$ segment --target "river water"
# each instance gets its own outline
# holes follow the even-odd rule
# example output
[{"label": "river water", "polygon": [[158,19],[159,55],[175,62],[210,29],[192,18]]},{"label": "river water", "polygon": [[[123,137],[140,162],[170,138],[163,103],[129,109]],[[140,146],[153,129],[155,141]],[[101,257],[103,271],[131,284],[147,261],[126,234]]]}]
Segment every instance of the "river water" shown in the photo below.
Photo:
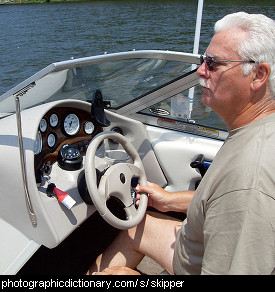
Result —
[{"label": "river water", "polygon": [[[146,1],[138,0],[118,1],[94,1],[79,3],[75,3],[20,5],[0,5],[0,95],[44,67],[51,63],[65,60],[72,57],[84,57],[98,54],[141,49],[156,49],[192,52],[197,9],[197,0]],[[213,26],[216,20],[229,13],[237,11],[244,11],[258,13],[263,13],[275,20],[275,0],[247,1],[205,0],[201,33],[200,52],[203,53],[213,33]]]}]

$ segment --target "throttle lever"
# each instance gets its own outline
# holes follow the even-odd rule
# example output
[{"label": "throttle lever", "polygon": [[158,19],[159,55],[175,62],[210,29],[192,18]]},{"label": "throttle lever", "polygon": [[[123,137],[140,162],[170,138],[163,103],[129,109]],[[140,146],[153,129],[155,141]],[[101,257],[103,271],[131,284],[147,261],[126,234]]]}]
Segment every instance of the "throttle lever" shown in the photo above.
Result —
[{"label": "throttle lever", "polygon": [[190,164],[191,167],[193,168],[197,168],[199,171],[202,177],[204,176],[207,170],[207,167],[205,165],[205,158],[203,154],[199,154],[195,156]]}]

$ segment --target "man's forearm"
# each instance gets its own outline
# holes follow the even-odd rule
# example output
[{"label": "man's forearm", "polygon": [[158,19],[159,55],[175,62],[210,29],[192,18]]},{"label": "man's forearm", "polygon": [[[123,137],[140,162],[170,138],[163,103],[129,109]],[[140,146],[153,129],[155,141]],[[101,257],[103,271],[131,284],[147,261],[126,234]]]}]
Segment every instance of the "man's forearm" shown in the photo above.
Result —
[{"label": "man's forearm", "polygon": [[171,199],[167,205],[166,208],[167,208],[166,212],[170,211],[181,212],[186,213],[190,203],[194,195],[195,191],[183,191],[181,192],[177,192],[171,193]]}]

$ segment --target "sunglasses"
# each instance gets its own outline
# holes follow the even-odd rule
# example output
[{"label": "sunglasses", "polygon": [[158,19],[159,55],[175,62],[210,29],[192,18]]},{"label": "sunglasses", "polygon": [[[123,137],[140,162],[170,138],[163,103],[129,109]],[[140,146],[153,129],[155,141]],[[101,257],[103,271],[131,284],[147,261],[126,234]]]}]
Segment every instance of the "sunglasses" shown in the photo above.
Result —
[{"label": "sunglasses", "polygon": [[202,65],[205,61],[209,70],[210,71],[214,70],[214,66],[219,63],[224,62],[233,62],[250,63],[256,63],[255,61],[251,60],[217,60],[212,57],[201,55],[200,58],[200,65]]}]

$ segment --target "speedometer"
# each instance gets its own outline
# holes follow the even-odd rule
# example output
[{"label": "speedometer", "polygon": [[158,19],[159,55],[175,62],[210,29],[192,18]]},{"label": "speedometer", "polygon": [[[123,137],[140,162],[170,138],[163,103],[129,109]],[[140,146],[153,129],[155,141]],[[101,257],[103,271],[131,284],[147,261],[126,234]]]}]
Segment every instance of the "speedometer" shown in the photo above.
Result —
[{"label": "speedometer", "polygon": [[72,113],[71,113],[67,115],[64,120],[63,125],[65,133],[71,136],[77,134],[80,128],[80,121],[77,115]]}]

